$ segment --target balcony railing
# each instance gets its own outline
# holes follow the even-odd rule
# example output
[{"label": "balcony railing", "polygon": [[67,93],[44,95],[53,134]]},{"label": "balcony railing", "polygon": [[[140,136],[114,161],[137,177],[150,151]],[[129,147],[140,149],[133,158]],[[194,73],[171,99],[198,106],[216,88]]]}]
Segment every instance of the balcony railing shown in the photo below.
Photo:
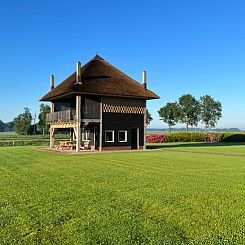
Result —
[{"label": "balcony railing", "polygon": [[68,109],[70,110],[61,111],[52,113],[48,113],[46,116],[46,122],[63,122],[72,121],[76,120],[76,110],[74,109]]}]

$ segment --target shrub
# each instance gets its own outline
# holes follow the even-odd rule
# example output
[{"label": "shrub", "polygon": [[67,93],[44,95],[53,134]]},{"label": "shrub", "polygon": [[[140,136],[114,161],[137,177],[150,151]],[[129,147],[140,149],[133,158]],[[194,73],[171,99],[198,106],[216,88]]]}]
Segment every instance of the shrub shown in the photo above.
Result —
[{"label": "shrub", "polygon": [[193,132],[189,133],[185,132],[177,132],[177,133],[157,134],[148,135],[146,139],[147,139],[147,143],[155,143],[174,142],[245,142],[245,134],[243,133],[201,133]]},{"label": "shrub", "polygon": [[166,142],[206,142],[205,137],[203,133],[198,133],[194,132],[190,133],[185,132],[182,132],[178,133],[170,133],[165,135],[166,137]]},{"label": "shrub", "polygon": [[224,142],[245,142],[245,134],[243,133],[222,133],[220,134],[219,135],[219,141]]},{"label": "shrub", "polygon": [[146,142],[149,143],[164,143],[165,141],[165,135],[161,134],[150,134],[152,135],[147,135],[146,138]]},{"label": "shrub", "polygon": [[147,143],[155,143],[174,142],[218,142],[219,140],[219,138],[217,134],[215,133],[203,133],[193,132],[189,133],[185,132],[177,132],[177,133],[157,134],[147,135],[146,139]]}]

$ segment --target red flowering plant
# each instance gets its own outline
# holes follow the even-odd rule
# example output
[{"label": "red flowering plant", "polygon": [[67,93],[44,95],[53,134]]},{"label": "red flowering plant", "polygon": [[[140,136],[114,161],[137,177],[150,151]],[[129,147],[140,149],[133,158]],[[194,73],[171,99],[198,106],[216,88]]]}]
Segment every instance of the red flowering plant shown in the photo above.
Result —
[{"label": "red flowering plant", "polygon": [[151,135],[147,135],[146,138],[146,142],[149,143],[164,143],[166,139],[164,134],[149,134]]},{"label": "red flowering plant", "polygon": [[203,136],[205,136],[205,141],[208,142],[215,143],[213,142],[218,142],[219,140],[217,134],[213,133],[207,133]]}]

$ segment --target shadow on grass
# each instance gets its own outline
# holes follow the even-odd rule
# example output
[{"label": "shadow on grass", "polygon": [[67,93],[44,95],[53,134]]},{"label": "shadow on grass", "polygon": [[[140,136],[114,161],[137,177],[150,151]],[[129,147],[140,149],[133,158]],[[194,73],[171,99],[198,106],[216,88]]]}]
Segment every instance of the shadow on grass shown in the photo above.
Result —
[{"label": "shadow on grass", "polygon": [[176,148],[180,147],[183,148],[194,147],[198,148],[203,147],[212,147],[229,146],[240,146],[244,145],[245,147],[245,142],[225,142],[209,143],[201,142],[203,143],[196,142],[190,143],[178,142],[174,142],[172,143],[163,143],[147,144],[147,149],[159,149],[164,148],[162,149],[171,148]]}]

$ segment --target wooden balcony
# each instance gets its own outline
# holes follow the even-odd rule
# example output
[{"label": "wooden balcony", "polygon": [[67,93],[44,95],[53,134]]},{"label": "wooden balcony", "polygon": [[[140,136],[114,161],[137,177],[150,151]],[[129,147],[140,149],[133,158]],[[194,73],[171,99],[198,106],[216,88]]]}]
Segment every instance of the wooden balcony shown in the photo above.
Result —
[{"label": "wooden balcony", "polygon": [[46,116],[46,121],[47,123],[60,122],[65,122],[76,121],[76,110],[74,109],[70,109],[68,110],[56,112],[50,113],[49,112]]}]

